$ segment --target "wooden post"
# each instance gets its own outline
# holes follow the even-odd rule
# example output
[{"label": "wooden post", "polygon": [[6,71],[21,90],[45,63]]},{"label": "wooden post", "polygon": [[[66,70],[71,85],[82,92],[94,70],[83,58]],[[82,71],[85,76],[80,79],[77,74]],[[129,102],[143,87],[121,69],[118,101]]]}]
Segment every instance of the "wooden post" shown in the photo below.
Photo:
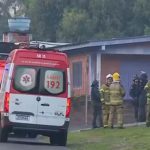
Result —
[{"label": "wooden post", "polygon": [[88,78],[89,64],[89,58],[88,57],[90,56],[87,56],[86,67],[86,81],[88,82],[85,82],[85,123],[87,126],[88,120],[88,115],[87,117],[88,111],[88,85],[89,79]]}]

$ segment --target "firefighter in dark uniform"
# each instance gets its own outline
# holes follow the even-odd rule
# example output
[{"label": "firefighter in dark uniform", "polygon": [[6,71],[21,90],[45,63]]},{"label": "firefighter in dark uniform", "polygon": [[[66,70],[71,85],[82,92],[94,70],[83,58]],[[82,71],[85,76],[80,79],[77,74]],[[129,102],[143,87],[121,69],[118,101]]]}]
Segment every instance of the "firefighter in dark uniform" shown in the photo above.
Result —
[{"label": "firefighter in dark uniform", "polygon": [[133,82],[130,89],[129,93],[130,95],[133,99],[134,113],[135,119],[138,123],[139,119],[138,121],[139,117],[138,118],[139,114],[139,101],[140,89],[140,85],[139,84],[140,80],[138,76],[137,75],[133,78]]},{"label": "firefighter in dark uniform", "polygon": [[148,77],[146,73],[146,72],[141,71],[140,78],[140,86],[139,84],[140,88],[139,103],[139,120],[138,118],[139,122],[145,122],[146,120],[146,108],[145,110],[146,106],[146,102],[147,100],[146,96],[146,92],[144,88],[146,84],[148,81]]},{"label": "firefighter in dark uniform", "polygon": [[[103,126],[102,123],[102,107],[100,98],[99,85],[98,81],[96,80],[94,80],[91,86],[91,97],[93,109],[93,116],[92,127],[95,128]],[[97,121],[99,121],[99,126],[97,126]]]}]

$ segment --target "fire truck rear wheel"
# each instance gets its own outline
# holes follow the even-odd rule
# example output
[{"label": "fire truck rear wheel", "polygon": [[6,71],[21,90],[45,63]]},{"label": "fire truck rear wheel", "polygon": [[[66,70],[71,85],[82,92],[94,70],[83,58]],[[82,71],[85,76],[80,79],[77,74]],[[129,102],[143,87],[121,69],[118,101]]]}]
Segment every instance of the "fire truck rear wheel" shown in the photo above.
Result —
[{"label": "fire truck rear wheel", "polygon": [[57,145],[62,146],[66,146],[67,140],[67,131],[62,131],[58,133],[56,133],[50,136],[50,141],[51,145]]},{"label": "fire truck rear wheel", "polygon": [[0,127],[0,142],[7,142],[8,138],[8,128],[6,127]]},{"label": "fire truck rear wheel", "polygon": [[61,146],[66,146],[67,140],[67,131],[62,131],[61,133],[60,131],[58,138],[59,138],[58,145]]}]

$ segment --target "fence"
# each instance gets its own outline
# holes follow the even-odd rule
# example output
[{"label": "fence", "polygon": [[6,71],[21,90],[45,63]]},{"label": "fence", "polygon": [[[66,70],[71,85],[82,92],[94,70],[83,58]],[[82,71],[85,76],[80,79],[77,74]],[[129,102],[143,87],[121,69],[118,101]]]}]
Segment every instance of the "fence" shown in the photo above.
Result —
[{"label": "fence", "polygon": [[[86,109],[85,100],[83,101],[84,100],[78,101],[78,99],[76,103],[75,101],[72,106],[71,114],[70,129],[71,130],[75,130],[87,128],[91,128],[92,126],[92,116],[93,118],[92,114],[93,112],[91,102],[92,101],[88,101],[87,116],[85,114]],[[124,123],[126,124],[130,123],[134,123],[135,122],[134,113],[134,108],[132,103],[130,102],[132,101],[125,101],[123,107],[124,105]],[[87,121],[86,123],[86,118],[84,117],[87,117]]]}]

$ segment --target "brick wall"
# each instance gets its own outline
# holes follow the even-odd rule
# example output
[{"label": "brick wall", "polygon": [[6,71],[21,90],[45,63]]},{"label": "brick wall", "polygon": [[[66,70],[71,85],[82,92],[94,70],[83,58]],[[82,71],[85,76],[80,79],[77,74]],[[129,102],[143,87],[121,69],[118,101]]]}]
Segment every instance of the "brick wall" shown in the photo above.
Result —
[{"label": "brick wall", "polygon": [[3,42],[29,42],[30,41],[32,37],[31,34],[25,33],[4,33],[3,36]]},{"label": "brick wall", "polygon": [[105,78],[107,74],[111,73],[112,74],[115,72],[120,72],[120,62],[121,58],[120,56],[110,55],[104,55],[103,54],[102,59],[101,70],[102,68],[101,75],[101,83],[105,83],[106,79],[107,78]]}]

